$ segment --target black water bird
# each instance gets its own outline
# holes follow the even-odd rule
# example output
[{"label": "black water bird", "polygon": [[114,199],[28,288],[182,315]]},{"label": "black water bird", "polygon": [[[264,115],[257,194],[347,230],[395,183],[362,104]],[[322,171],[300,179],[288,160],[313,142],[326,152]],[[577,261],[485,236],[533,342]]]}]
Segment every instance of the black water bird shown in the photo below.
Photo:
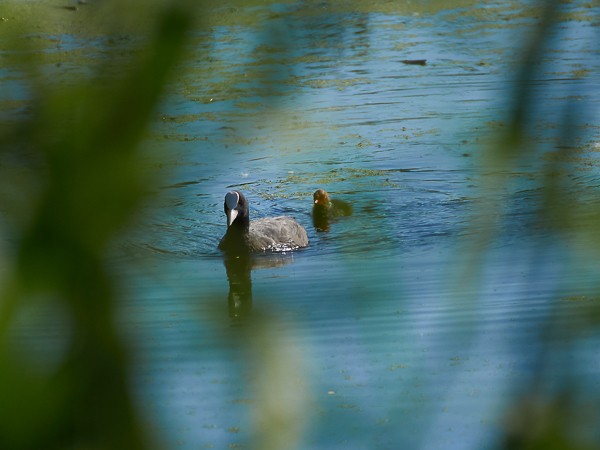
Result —
[{"label": "black water bird", "polygon": [[226,194],[224,204],[224,211],[227,218],[227,231],[219,243],[219,248],[226,253],[245,252],[262,252],[269,251],[282,252],[289,251],[308,246],[309,242],[306,230],[293,218],[285,216],[266,218],[250,221],[248,201],[240,191],[231,191]]},{"label": "black water bird", "polygon": [[338,217],[349,216],[352,214],[352,208],[351,204],[342,200],[335,199],[331,199],[326,191],[322,189],[319,189],[313,193],[313,209],[312,214],[314,227],[319,231],[328,231],[330,227],[330,222]]}]

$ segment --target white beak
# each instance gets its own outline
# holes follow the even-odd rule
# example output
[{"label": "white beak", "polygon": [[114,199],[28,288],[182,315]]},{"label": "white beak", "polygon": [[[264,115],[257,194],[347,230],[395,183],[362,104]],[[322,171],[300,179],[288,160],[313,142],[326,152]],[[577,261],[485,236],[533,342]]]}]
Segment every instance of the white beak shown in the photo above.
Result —
[{"label": "white beak", "polygon": [[227,225],[229,228],[236,218],[238,214],[238,210],[234,209],[230,209],[228,210],[227,211]]}]

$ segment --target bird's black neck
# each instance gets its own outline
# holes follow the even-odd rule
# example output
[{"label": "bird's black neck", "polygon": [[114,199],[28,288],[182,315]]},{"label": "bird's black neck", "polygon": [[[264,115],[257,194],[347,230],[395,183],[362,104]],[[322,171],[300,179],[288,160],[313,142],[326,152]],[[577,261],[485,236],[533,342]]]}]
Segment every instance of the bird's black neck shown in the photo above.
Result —
[{"label": "bird's black neck", "polygon": [[249,217],[246,213],[245,215],[239,214],[231,225],[228,227],[227,232],[228,234],[230,231],[235,232],[248,232],[250,223]]}]

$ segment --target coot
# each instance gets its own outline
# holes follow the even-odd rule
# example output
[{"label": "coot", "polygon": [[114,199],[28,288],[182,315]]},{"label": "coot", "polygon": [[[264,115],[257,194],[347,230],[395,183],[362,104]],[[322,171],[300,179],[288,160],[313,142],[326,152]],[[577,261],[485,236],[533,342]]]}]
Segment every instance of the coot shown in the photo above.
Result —
[{"label": "coot", "polygon": [[219,244],[219,248],[227,253],[235,252],[288,251],[307,246],[309,242],[306,230],[293,218],[286,216],[258,219],[250,223],[248,201],[240,191],[231,191],[226,194],[224,204],[224,211],[227,217],[227,231]]},{"label": "coot", "polygon": [[344,216],[348,216],[352,214],[352,206],[347,202],[340,200],[330,198],[328,193],[322,189],[318,189],[313,195],[314,204],[313,205],[313,224],[318,231],[328,231],[330,226],[330,221],[333,219]]}]

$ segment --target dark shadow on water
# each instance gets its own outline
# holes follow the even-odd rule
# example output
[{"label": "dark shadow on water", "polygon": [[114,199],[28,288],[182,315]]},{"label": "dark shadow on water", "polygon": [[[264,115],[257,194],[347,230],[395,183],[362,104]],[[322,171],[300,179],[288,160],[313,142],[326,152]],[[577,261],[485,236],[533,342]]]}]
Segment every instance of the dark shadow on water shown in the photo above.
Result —
[{"label": "dark shadow on water", "polygon": [[229,229],[225,236],[218,246],[223,253],[225,267],[229,285],[228,304],[229,316],[233,319],[239,319],[248,315],[252,308],[252,280],[251,276],[252,264],[252,255],[246,244],[243,234],[231,232]]},{"label": "dark shadow on water", "polygon": [[229,284],[228,305],[229,316],[233,319],[239,319],[249,315],[252,308],[252,280],[251,276],[252,264],[252,258],[250,252],[241,252],[238,254],[224,253],[224,263]]},{"label": "dark shadow on water", "polygon": [[253,303],[252,278],[252,271],[258,269],[266,269],[280,267],[288,264],[292,262],[294,257],[289,253],[270,253],[254,254],[244,249],[238,249],[234,251],[230,250],[223,250],[223,255],[227,278],[229,286],[228,299],[228,312],[233,324],[238,325],[242,323],[244,319],[249,317],[252,311]]}]

